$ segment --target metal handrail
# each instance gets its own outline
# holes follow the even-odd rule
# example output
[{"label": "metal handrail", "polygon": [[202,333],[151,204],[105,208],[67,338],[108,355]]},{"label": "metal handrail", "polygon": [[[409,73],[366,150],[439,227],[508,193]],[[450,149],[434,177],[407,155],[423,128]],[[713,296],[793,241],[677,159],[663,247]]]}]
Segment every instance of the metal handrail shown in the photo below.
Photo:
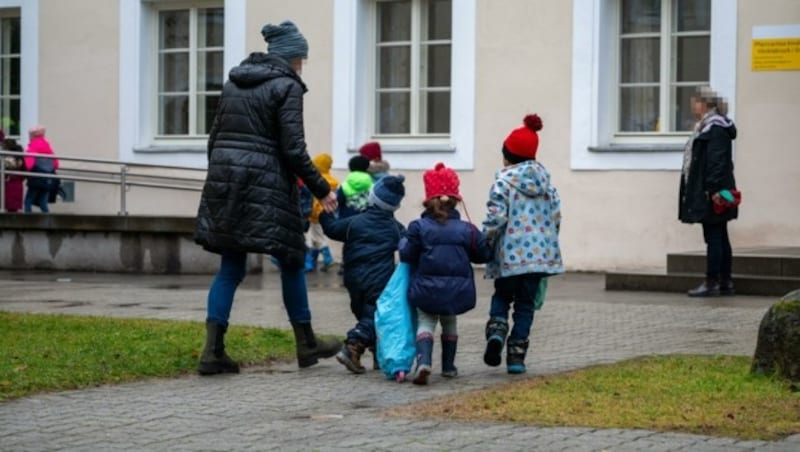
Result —
[{"label": "metal handrail", "polygon": [[[66,156],[46,154],[24,154],[17,152],[0,150],[0,205],[0,213],[5,212],[5,181],[6,175],[30,176],[45,178],[57,178],[62,180],[79,181],[104,184],[116,185],[120,187],[120,209],[117,215],[128,215],[126,194],[131,187],[143,187],[190,191],[201,191],[204,180],[195,178],[175,176],[164,176],[140,173],[133,173],[128,170],[133,167],[157,169],[189,171],[206,171],[202,169],[176,166],[145,164],[99,159],[78,158]],[[5,156],[22,158],[29,157],[57,159],[65,161],[118,166],[120,171],[73,168],[60,168],[62,172],[58,174],[48,174],[29,171],[6,170]],[[187,185],[180,185],[173,182],[185,182]],[[170,182],[158,182],[158,180],[166,180]],[[92,177],[94,176],[103,175],[108,177]],[[197,186],[188,185],[197,182]],[[152,182],[147,180],[157,180]]]}]

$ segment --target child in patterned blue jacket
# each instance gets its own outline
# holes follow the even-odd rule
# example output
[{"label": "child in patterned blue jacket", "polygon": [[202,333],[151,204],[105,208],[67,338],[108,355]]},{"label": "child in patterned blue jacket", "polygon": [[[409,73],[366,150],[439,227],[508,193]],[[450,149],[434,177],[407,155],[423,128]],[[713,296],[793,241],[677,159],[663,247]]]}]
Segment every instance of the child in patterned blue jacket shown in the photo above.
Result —
[{"label": "child in patterned blue jacket", "polygon": [[[487,264],[486,277],[494,279],[495,291],[491,299],[490,316],[485,332],[487,341],[483,362],[492,367],[500,365],[502,349],[506,346],[506,363],[508,373],[514,374],[526,372],[525,361],[534,314],[543,301],[544,278],[564,272],[558,238],[561,217],[559,193],[550,182],[550,174],[542,164],[536,161],[539,140],[537,132],[542,129],[542,122],[537,114],[524,117],[524,125],[513,130],[503,143],[504,168],[497,172],[489,196],[487,217],[483,224],[483,229],[490,246],[494,249],[493,260]],[[508,314],[512,304],[514,324],[509,336]]]}]

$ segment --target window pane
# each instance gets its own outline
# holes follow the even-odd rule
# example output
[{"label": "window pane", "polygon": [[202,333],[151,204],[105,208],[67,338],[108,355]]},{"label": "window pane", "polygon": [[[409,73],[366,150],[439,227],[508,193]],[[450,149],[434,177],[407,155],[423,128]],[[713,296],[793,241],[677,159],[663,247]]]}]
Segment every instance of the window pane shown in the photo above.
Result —
[{"label": "window pane", "polygon": [[189,110],[189,96],[161,96],[159,104],[159,134],[166,135],[187,135],[189,132]]},{"label": "window pane", "polygon": [[710,7],[711,0],[675,0],[673,7],[676,27],[677,31],[706,31],[711,29],[711,14]]},{"label": "window pane", "polygon": [[424,133],[449,133],[450,121],[450,91],[446,92],[422,92],[427,120],[427,124],[420,124],[420,130]]},{"label": "window pane", "polygon": [[620,132],[651,132],[658,131],[659,125],[659,91],[658,87],[624,87],[620,89]]},{"label": "window pane", "polygon": [[178,53],[169,53],[160,55],[160,64],[159,68],[160,78],[159,90],[162,92],[187,92],[189,89],[189,56],[188,52],[182,52]]},{"label": "window pane", "polygon": [[199,47],[222,47],[224,44],[224,12],[223,8],[198,9],[198,35],[197,39]]},{"label": "window pane", "polygon": [[7,95],[20,95],[20,57],[4,57],[0,59],[0,94]]},{"label": "window pane", "polygon": [[4,130],[7,135],[14,136],[20,136],[19,122],[20,116],[20,100],[4,97],[0,99],[0,127]]},{"label": "window pane", "polygon": [[697,37],[679,37],[675,38],[676,60],[676,69],[675,73],[676,81],[709,81],[710,53],[710,39],[707,35]]},{"label": "window pane", "polygon": [[691,110],[690,100],[697,87],[695,86],[683,86],[681,87],[673,87],[671,95],[672,103],[674,110],[673,123],[671,127],[672,131],[691,131],[696,120]]},{"label": "window pane", "polygon": [[199,111],[197,115],[197,134],[207,134],[209,133],[215,117],[217,107],[220,97],[217,95],[199,95],[197,101]]},{"label": "window pane", "polygon": [[159,14],[160,18],[159,27],[160,36],[159,43],[159,49],[184,48],[189,48],[189,10],[175,10],[173,11],[161,11]]},{"label": "window pane", "polygon": [[661,20],[661,0],[622,0],[622,20],[621,29],[623,34],[634,33],[659,32]]},{"label": "window pane", "polygon": [[621,39],[621,72],[620,79],[622,83],[634,83],[655,82],[659,81],[660,61],[659,52],[660,38],[636,38],[634,39]]},{"label": "window pane", "polygon": [[409,93],[379,93],[378,118],[378,133],[383,134],[405,134],[410,133],[410,97]]},{"label": "window pane", "polygon": [[411,50],[410,46],[393,46],[391,47],[381,47],[378,49],[379,55],[379,88],[406,88],[410,87],[410,82]]},{"label": "window pane", "polygon": [[398,0],[394,1],[384,1],[378,2],[378,42],[407,41],[411,40],[411,2],[407,0]]},{"label": "window pane", "polygon": [[0,48],[0,53],[5,54],[20,54],[20,17],[9,17],[0,19],[0,30],[2,30],[2,36],[0,36],[0,42],[2,42],[2,46]]},{"label": "window pane", "polygon": [[452,0],[427,0],[427,32],[423,39],[432,40],[450,40],[452,35]]},{"label": "window pane", "polygon": [[198,52],[197,72],[197,89],[200,91],[221,91],[223,82],[223,51],[214,51],[202,52]]},{"label": "window pane", "polygon": [[451,45],[428,45],[421,48],[422,55],[427,55],[427,60],[423,59],[427,64],[427,69],[424,65],[421,69],[423,77],[422,86],[433,87],[449,87],[451,83]]}]

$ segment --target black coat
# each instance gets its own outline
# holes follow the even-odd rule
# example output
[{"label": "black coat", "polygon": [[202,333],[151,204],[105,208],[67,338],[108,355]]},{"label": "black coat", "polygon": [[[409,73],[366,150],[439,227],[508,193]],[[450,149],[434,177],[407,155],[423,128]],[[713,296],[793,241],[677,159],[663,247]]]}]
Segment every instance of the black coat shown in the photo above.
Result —
[{"label": "black coat", "polygon": [[320,214],[320,223],[326,235],[331,239],[344,242],[343,252],[344,278],[345,286],[351,290],[359,290],[379,294],[391,277],[395,268],[395,252],[401,239],[405,234],[405,227],[394,218],[393,212],[383,210],[376,206],[370,206],[363,212],[344,218],[325,213]]},{"label": "black coat", "polygon": [[715,125],[695,138],[692,147],[692,159],[689,166],[687,182],[682,175],[680,182],[679,211],[679,220],[685,223],[718,223],[728,221],[738,216],[738,209],[734,208],[727,210],[721,214],[714,214],[711,198],[712,195],[724,189],[735,189],[734,168],[732,157],[732,142],[736,137],[737,132],[735,126],[731,124],[730,128]]},{"label": "black coat", "polygon": [[306,91],[304,83],[284,59],[254,52],[229,74],[229,81],[225,83],[208,144],[208,171],[196,220],[195,241],[210,251],[220,253],[227,251],[266,253],[284,261],[289,268],[299,268],[303,264],[305,248],[297,182],[299,176],[316,198],[324,198],[330,191],[330,187],[313,165],[306,149],[303,121],[303,96]]}]

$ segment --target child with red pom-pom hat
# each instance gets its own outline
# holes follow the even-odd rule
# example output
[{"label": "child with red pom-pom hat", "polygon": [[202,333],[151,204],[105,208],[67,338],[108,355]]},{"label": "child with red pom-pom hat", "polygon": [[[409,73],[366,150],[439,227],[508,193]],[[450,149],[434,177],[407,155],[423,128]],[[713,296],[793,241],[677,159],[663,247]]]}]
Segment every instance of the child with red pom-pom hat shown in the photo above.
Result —
[{"label": "child with red pom-pom hat", "polygon": [[414,270],[407,291],[409,304],[415,308],[417,313],[416,350],[416,368],[413,380],[415,384],[427,384],[432,368],[432,354],[436,324],[441,322],[442,376],[454,378],[457,374],[455,359],[458,338],[457,329],[457,315],[473,309],[476,303],[476,291],[471,263],[485,263],[490,257],[490,250],[479,230],[470,223],[462,220],[456,208],[462,197],[459,191],[459,178],[455,171],[440,163],[423,174],[425,192],[424,211],[420,218],[409,223],[407,237],[399,246],[400,261],[409,263]]},{"label": "child with red pom-pom hat", "polygon": [[[491,299],[490,318],[486,326],[486,347],[483,361],[490,366],[500,366],[502,349],[506,346],[507,373],[522,373],[526,372],[525,361],[535,311],[542,307],[546,285],[546,277],[564,272],[558,238],[560,226],[560,201],[557,190],[550,182],[550,175],[546,168],[536,160],[539,142],[538,132],[542,129],[542,120],[537,114],[524,116],[523,125],[513,130],[504,141],[502,149],[504,167],[497,172],[489,196],[487,217],[483,224],[483,231],[490,246],[494,251],[493,259],[487,264],[485,277],[495,279],[495,291]],[[513,324],[509,335],[508,313],[513,304]]]}]

